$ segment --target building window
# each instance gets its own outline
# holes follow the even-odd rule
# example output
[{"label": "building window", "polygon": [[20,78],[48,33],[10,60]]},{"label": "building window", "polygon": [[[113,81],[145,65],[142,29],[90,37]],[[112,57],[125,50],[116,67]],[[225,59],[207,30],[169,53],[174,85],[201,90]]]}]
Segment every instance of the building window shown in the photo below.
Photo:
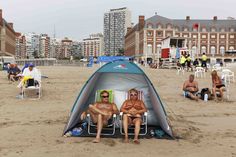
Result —
[{"label": "building window", "polygon": [[225,52],[225,47],[223,46],[221,46],[220,48],[220,52],[223,56]]},{"label": "building window", "polygon": [[183,30],[187,32],[188,30],[187,26],[186,28],[185,26]]},{"label": "building window", "polygon": [[157,27],[158,29],[162,29],[162,25],[160,24],[158,24]]},{"label": "building window", "polygon": [[234,46],[230,46],[229,49],[231,51],[235,50]]},{"label": "building window", "polygon": [[202,32],[206,32],[206,28],[202,28]]},{"label": "building window", "polygon": [[186,34],[184,34],[183,37],[188,38],[188,35]]},{"label": "building window", "polygon": [[225,28],[221,28],[220,30],[221,32],[225,32]]},{"label": "building window", "polygon": [[197,32],[198,30],[198,29],[194,27],[193,30],[193,32]]},{"label": "building window", "polygon": [[179,28],[177,27],[175,27],[175,31],[179,31]]},{"label": "building window", "polygon": [[216,35],[211,35],[211,38],[214,39],[216,38]]},{"label": "building window", "polygon": [[206,53],[206,46],[202,46],[201,49],[201,53]]},{"label": "building window", "polygon": [[148,28],[152,29],[153,28],[152,24],[149,23],[147,26]]},{"label": "building window", "polygon": [[211,32],[215,32],[217,30],[215,28],[211,28]]},{"label": "building window", "polygon": [[192,35],[192,38],[197,38],[197,35]]},{"label": "building window", "polygon": [[216,51],[216,47],[215,46],[211,46],[211,53],[214,57]]},{"label": "building window", "polygon": [[152,36],[152,32],[150,31],[148,31],[147,34],[147,36],[150,36],[148,37]]},{"label": "building window", "polygon": [[194,56],[197,52],[197,48],[198,47],[194,46],[192,48],[192,53]]},{"label": "building window", "polygon": [[225,38],[225,35],[220,35],[220,38],[223,39]]},{"label": "building window", "polygon": [[172,29],[172,25],[171,24],[167,24],[167,29]]},{"label": "building window", "polygon": [[168,32],[167,34],[166,32],[166,37],[170,37],[172,34]]},{"label": "building window", "polygon": [[230,32],[234,32],[234,28],[230,28]]},{"label": "building window", "polygon": [[157,34],[158,37],[162,37],[163,36],[161,31],[158,31]]},{"label": "building window", "polygon": [[230,35],[230,39],[234,39],[235,37],[235,35]]},{"label": "building window", "polygon": [[152,46],[153,45],[149,44],[147,46],[147,54],[151,55],[152,53]]},{"label": "building window", "polygon": [[208,37],[206,35],[202,35],[201,37],[202,39],[206,39]]}]

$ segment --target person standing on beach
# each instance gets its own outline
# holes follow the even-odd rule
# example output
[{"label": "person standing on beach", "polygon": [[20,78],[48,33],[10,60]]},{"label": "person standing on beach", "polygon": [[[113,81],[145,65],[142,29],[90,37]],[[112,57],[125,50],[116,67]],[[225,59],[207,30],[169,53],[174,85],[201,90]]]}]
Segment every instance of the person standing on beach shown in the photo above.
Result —
[{"label": "person standing on beach", "polygon": [[185,81],[183,85],[183,89],[185,96],[191,99],[198,101],[198,97],[196,95],[199,89],[198,90],[198,85],[197,81],[194,81],[194,76],[192,73],[189,77],[189,79]]},{"label": "person standing on beach", "polygon": [[103,126],[105,126],[108,124],[108,120],[111,119],[113,114],[118,114],[119,112],[116,105],[114,103],[110,103],[109,100],[109,92],[105,90],[104,90],[100,93],[101,101],[102,102],[97,102],[92,105],[89,105],[89,109],[81,114],[81,120],[83,120],[87,117],[86,116],[88,112],[91,116],[93,123],[97,123],[97,133],[96,137],[93,141],[93,143],[99,143],[100,141],[100,137]]},{"label": "person standing on beach", "polygon": [[207,72],[207,57],[205,53],[203,53],[202,58],[202,67],[206,69]]},{"label": "person standing on beach", "polygon": [[135,125],[135,129],[134,134],[135,132],[134,139],[135,140],[133,140],[135,144],[139,144],[138,136],[140,131],[140,126],[142,123],[142,114],[144,114],[147,110],[143,101],[142,100],[138,100],[138,92],[136,89],[133,89],[129,90],[130,95],[130,99],[126,100],[123,104],[121,108],[121,112],[123,112],[123,125],[125,134],[125,138],[124,142],[127,143],[128,143],[128,125],[134,124]]}]

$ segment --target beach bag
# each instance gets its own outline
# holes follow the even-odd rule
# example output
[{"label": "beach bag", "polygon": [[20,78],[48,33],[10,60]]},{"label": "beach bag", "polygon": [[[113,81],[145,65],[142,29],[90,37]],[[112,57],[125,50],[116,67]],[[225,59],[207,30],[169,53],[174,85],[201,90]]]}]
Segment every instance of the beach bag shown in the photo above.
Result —
[{"label": "beach bag", "polygon": [[211,96],[211,93],[209,89],[210,88],[203,88],[201,91],[200,96],[202,97],[200,97],[203,101],[204,99],[204,95],[207,94],[208,96],[208,101]]}]

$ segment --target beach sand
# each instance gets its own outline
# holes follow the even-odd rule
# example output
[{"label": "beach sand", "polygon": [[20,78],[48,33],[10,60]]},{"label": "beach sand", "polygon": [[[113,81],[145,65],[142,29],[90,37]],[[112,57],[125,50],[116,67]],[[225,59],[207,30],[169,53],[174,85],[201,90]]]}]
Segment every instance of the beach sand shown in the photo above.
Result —
[{"label": "beach sand", "polygon": [[[17,88],[17,83],[9,83],[4,72],[0,72],[0,136],[0,157],[86,157],[88,156],[101,157],[117,156],[121,157],[125,156],[134,157],[178,157],[236,157],[236,92],[236,83],[230,84],[230,100],[221,102],[210,101],[206,102],[199,100],[198,102],[186,99],[182,95],[182,83],[187,79],[190,72],[188,72],[183,75],[176,75],[176,70],[162,69],[154,69],[144,68],[144,70],[151,80],[157,91],[165,104],[166,110],[175,135],[178,138],[174,140],[145,139],[141,139],[141,145],[136,145],[131,142],[127,144],[122,143],[122,139],[103,138],[99,144],[92,143],[93,138],[66,138],[62,137],[62,133],[68,118],[68,116],[75,100],[86,81],[92,75],[96,68],[52,66],[53,67],[39,67],[43,75],[50,77],[43,80],[43,97],[39,100],[29,100],[27,99],[21,100],[14,97],[20,92]],[[211,82],[210,73],[208,72],[205,78],[197,78],[200,88],[211,87]],[[232,71],[236,72],[236,68],[234,66]]]}]

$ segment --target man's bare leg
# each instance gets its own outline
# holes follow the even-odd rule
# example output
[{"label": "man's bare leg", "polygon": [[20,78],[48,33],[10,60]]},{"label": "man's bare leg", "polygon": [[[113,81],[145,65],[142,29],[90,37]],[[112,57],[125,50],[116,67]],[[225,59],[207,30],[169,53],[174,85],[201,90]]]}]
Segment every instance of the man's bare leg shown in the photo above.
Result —
[{"label": "man's bare leg", "polygon": [[93,141],[93,143],[99,143],[100,141],[100,137],[103,125],[102,120],[102,115],[100,114],[98,114],[98,118],[97,127],[97,133],[96,137]]},{"label": "man's bare leg", "polygon": [[189,93],[189,94],[191,98],[192,99],[198,101],[198,97],[194,95],[191,93]]},{"label": "man's bare leg", "polygon": [[141,122],[140,118],[136,118],[135,121],[135,132],[134,141],[137,145],[138,144],[140,143],[138,139],[138,134],[139,136]]},{"label": "man's bare leg", "polygon": [[214,94],[214,98],[216,98],[216,88],[213,88],[212,91],[213,96]]},{"label": "man's bare leg", "polygon": [[130,142],[128,140],[128,116],[129,115],[125,114],[123,116],[123,127],[125,135],[125,138],[124,142],[126,143]]}]

